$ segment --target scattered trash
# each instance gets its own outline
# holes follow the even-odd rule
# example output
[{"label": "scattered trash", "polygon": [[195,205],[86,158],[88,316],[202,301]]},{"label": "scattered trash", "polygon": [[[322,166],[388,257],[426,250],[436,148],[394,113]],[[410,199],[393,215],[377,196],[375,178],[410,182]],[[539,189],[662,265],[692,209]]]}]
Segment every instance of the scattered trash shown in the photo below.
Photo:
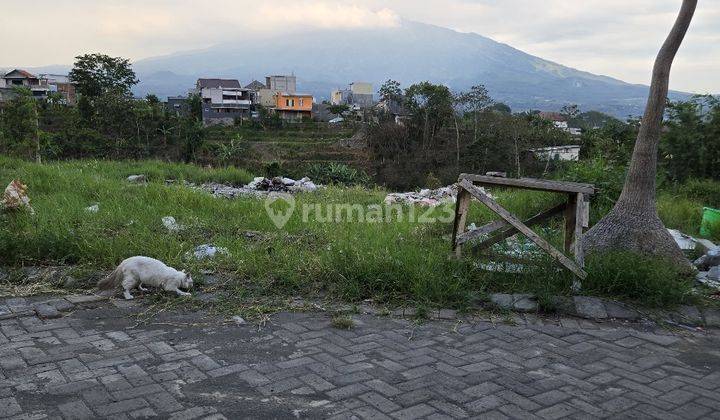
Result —
[{"label": "scattered trash", "polygon": [[706,207],[703,210],[703,216],[700,233],[704,236],[710,236],[712,232],[713,227],[720,225],[720,210]]},{"label": "scattered trash", "polygon": [[[696,238],[674,229],[667,229],[679,247],[683,251],[699,251],[705,253],[710,252],[710,250],[715,249],[716,245],[712,242],[706,239]],[[720,264],[720,259],[717,263],[712,265],[716,265]]]},{"label": "scattered trash", "polygon": [[696,282],[711,288],[716,289],[720,291],[720,266],[716,266],[708,271],[699,272],[696,277]]},{"label": "scattered trash", "polygon": [[486,172],[486,176],[497,177],[503,178],[507,178],[507,172],[498,172],[493,171],[489,172]]},{"label": "scattered trash", "polygon": [[696,240],[692,237],[683,233],[678,230],[672,229],[667,229],[681,250],[685,251],[688,250],[694,250],[696,247]]},{"label": "scattered trash", "polygon": [[178,224],[175,218],[171,216],[166,216],[162,218],[162,222],[165,227],[171,232],[177,232],[185,228],[183,226],[179,224]]},{"label": "scattered trash", "polygon": [[317,191],[321,187],[306,177],[299,180],[283,177],[268,178],[258,177],[246,186],[240,187],[235,187],[223,184],[213,183],[206,183],[199,186],[199,187],[192,184],[185,184],[193,188],[209,192],[217,197],[231,198],[235,198],[243,196],[252,196],[263,197],[272,192],[298,193],[301,192],[312,192]]},{"label": "scattered trash", "polygon": [[91,213],[98,213],[99,211],[99,205],[97,204],[95,204],[85,208],[85,211]]},{"label": "scattered trash", "polygon": [[453,185],[433,190],[429,189],[424,189],[418,192],[392,193],[388,194],[383,202],[387,205],[398,204],[415,204],[427,207],[435,207],[447,203],[452,203],[456,202],[458,187]]},{"label": "scattered trash", "polygon": [[143,183],[147,181],[147,179],[146,175],[131,175],[127,177],[127,181],[129,182],[136,183]]},{"label": "scattered trash", "polygon": [[197,259],[201,259],[214,258],[218,255],[230,256],[229,249],[221,247],[217,247],[211,244],[204,244],[196,247],[192,255]]},{"label": "scattered trash", "polygon": [[720,247],[716,246],[709,250],[702,256],[696,260],[693,263],[699,270],[704,271],[708,271],[712,267],[720,266]]},{"label": "scattered trash", "polygon": [[288,178],[283,177],[267,178],[259,177],[254,179],[251,183],[247,185],[248,188],[260,191],[277,192],[299,192],[314,191],[318,189],[317,185],[312,182],[309,178],[305,177],[298,181]]},{"label": "scattered trash", "polygon": [[0,209],[7,211],[15,211],[23,209],[28,210],[32,215],[34,211],[30,204],[30,200],[27,194],[28,187],[18,180],[13,180],[6,188],[0,201]]},{"label": "scattered trash", "polygon": [[242,317],[238,315],[231,317],[231,319],[235,322],[236,325],[242,325],[247,323],[245,319]]}]

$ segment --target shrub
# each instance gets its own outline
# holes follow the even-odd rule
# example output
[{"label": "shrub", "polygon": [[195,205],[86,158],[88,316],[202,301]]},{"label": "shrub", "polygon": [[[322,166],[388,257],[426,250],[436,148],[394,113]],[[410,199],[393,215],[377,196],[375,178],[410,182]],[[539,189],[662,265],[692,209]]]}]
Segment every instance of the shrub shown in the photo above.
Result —
[{"label": "shrub", "polygon": [[306,171],[307,176],[311,178],[315,182],[323,184],[332,184],[349,186],[358,185],[365,185],[369,184],[370,180],[369,176],[364,172],[350,167],[344,164],[334,163],[317,163],[309,166]]},{"label": "shrub", "polygon": [[712,207],[720,207],[720,183],[712,180],[702,180],[694,179],[686,182],[679,188],[679,192],[686,197],[699,201],[703,206]]}]

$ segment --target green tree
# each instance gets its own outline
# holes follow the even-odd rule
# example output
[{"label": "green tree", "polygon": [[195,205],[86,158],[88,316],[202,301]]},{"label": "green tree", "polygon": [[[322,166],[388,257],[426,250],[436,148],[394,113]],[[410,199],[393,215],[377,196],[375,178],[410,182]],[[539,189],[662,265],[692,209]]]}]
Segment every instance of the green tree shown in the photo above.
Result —
[{"label": "green tree", "polygon": [[395,101],[399,101],[402,99],[403,93],[400,86],[401,86],[400,82],[390,79],[382,84],[379,90],[379,95],[381,100]]},{"label": "green tree", "polygon": [[720,178],[720,131],[720,99],[710,96],[696,96],[688,101],[674,102],[669,104],[667,114],[666,132],[663,136],[660,146],[661,155],[667,174],[674,180],[684,180],[690,177],[703,178]]},{"label": "green tree", "polygon": [[580,113],[579,106],[576,104],[570,104],[562,107],[560,114],[562,115],[569,120],[574,118],[578,116]]},{"label": "green tree", "polygon": [[87,55],[77,56],[74,66],[69,75],[75,86],[78,93],[91,98],[100,96],[109,92],[114,92],[118,94],[129,95],[132,87],[139,82],[134,71],[132,69],[129,60],[121,57],[112,57],[102,54],[85,54]]},{"label": "green tree", "polygon": [[197,121],[202,121],[202,99],[199,94],[193,93],[186,100],[189,108],[191,117]]},{"label": "green tree", "polygon": [[33,96],[31,91],[25,87],[16,87],[14,90],[14,96],[3,109],[2,114],[2,129],[5,139],[5,143],[2,148],[7,152],[22,153],[31,149],[34,151],[27,154],[33,154],[39,164],[41,161],[41,146],[39,128],[39,118],[37,101]]},{"label": "green tree", "polygon": [[340,104],[336,105],[332,105],[328,106],[328,111],[333,114],[337,115],[339,117],[350,109],[348,105],[343,104]]},{"label": "green tree", "polygon": [[448,87],[443,85],[436,85],[426,81],[410,86],[405,92],[405,104],[412,115],[416,127],[421,127],[424,148],[428,148],[438,130],[449,123],[454,118],[454,98]]},{"label": "green tree", "polygon": [[457,101],[466,113],[471,115],[473,123],[473,141],[477,141],[478,129],[478,125],[481,112],[493,105],[493,101],[486,88],[482,85],[472,86],[470,91],[463,93],[458,96]]}]

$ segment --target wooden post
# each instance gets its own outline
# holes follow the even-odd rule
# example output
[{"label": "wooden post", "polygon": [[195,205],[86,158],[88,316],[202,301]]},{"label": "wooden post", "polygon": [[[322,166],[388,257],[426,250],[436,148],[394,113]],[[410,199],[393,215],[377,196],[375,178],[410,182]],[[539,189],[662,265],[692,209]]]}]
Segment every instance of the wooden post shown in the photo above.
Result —
[{"label": "wooden post", "polygon": [[580,267],[584,267],[584,258],[582,246],[582,240],[585,215],[585,205],[584,196],[582,193],[578,193],[575,197],[575,221],[572,247],[572,251],[576,261]]},{"label": "wooden post", "polygon": [[567,254],[573,250],[572,246],[575,236],[577,208],[577,194],[572,193],[568,194],[567,205],[564,216],[565,225],[564,232],[564,250]]},{"label": "wooden post", "polygon": [[462,255],[462,247],[457,242],[457,238],[465,232],[465,230],[471,197],[469,192],[461,186],[459,186],[458,191],[456,209],[455,222],[453,232],[452,244],[454,253],[456,258],[460,258]]}]

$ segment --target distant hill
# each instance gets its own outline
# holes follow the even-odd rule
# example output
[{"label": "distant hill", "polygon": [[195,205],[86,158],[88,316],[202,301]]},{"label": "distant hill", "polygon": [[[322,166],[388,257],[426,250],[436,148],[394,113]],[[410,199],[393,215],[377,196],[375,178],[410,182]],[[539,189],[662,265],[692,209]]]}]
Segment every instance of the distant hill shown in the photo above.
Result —
[{"label": "distant hill", "polygon": [[[374,29],[343,29],[321,30],[299,34],[238,39],[201,50],[189,51],[137,61],[133,66],[141,82],[133,91],[139,97],[151,92],[162,98],[187,93],[198,77],[220,77],[237,78],[245,85],[256,79],[262,81],[269,74],[297,74],[298,89],[312,94],[319,100],[327,99],[332,89],[345,86],[352,81],[371,81],[377,90],[382,82],[390,78],[400,81],[405,86],[426,80],[447,85],[454,90],[464,90],[476,84],[484,84],[496,100],[507,103],[515,111],[533,109],[557,111],[564,105],[574,103],[579,105],[581,110],[598,110],[620,118],[642,114],[648,91],[648,86],[630,84],[619,80],[574,69],[540,58],[474,33],[462,33],[442,27],[403,20],[398,27]],[[48,66],[28,70],[36,72],[67,72],[70,66]],[[670,97],[674,100],[686,98],[688,94],[672,91]]]},{"label": "distant hill", "polygon": [[[140,95],[151,91],[161,96],[184,94],[198,76],[239,78],[243,84],[270,74],[293,73],[297,75],[299,88],[313,94],[319,99],[326,99],[333,88],[344,86],[352,80],[373,82],[376,87],[389,78],[401,81],[404,86],[424,80],[445,84],[456,90],[466,89],[475,84],[484,84],[495,99],[507,103],[515,110],[533,109],[558,110],[565,104],[576,103],[583,110],[595,109],[620,117],[642,114],[649,87],[626,83],[620,80],[577,70],[530,55],[512,47],[473,33],[462,33],[441,27],[404,20],[398,27],[367,30],[326,30],[224,43],[204,50],[183,52],[139,61],[134,65],[142,81],[137,90]],[[678,99],[688,95],[673,91],[672,98]]]}]

